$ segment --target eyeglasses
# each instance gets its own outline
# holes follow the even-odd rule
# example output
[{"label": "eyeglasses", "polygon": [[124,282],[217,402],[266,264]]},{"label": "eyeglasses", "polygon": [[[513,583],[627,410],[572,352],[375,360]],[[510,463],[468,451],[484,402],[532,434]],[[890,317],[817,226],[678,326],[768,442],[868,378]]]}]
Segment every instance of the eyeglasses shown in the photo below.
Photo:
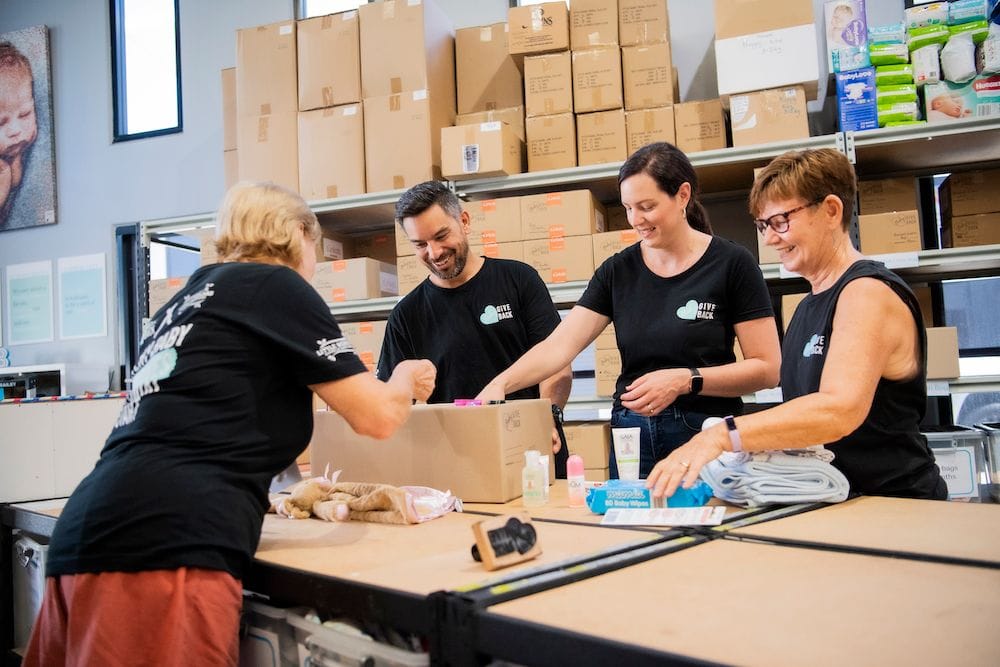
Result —
[{"label": "eyeglasses", "polygon": [[826,196],[786,211],[777,213],[765,219],[754,219],[753,222],[758,231],[763,235],[769,226],[775,233],[782,233],[786,232],[789,226],[790,220],[789,216],[794,213],[819,204],[825,200]]}]

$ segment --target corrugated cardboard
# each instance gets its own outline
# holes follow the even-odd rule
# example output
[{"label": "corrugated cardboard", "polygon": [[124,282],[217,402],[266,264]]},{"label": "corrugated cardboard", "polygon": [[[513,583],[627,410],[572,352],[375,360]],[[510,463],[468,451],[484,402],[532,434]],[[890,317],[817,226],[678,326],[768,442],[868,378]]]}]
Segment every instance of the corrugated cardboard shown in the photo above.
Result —
[{"label": "corrugated cardboard", "polygon": [[307,201],[363,194],[365,190],[364,123],[361,103],[301,112],[298,116],[299,158],[299,192]]},{"label": "corrugated cardboard", "polygon": [[[764,236],[758,232],[756,235],[758,254],[758,264],[771,264],[780,263],[780,258],[777,250],[773,247],[765,244]],[[763,171],[764,167],[760,167],[753,170],[754,181],[759,173]]]},{"label": "corrugated cardboard", "polygon": [[734,146],[745,146],[800,139],[809,137],[809,130],[805,94],[804,90],[800,85],[778,89],[765,90],[742,94],[732,95],[730,99],[730,115],[732,127],[732,140]]},{"label": "corrugated cardboard", "polygon": [[441,129],[442,175],[445,179],[456,180],[494,176],[503,176],[522,173],[523,142],[518,138],[510,126],[498,121],[477,124],[447,127]]},{"label": "corrugated cardboard", "polygon": [[385,296],[394,296],[398,293],[397,266],[367,258],[355,258],[317,263],[315,274],[311,283],[327,303],[332,303]]},{"label": "corrugated cardboard", "polygon": [[612,349],[617,350],[617,344],[614,324],[610,322],[594,341],[595,349],[599,350]]},{"label": "corrugated cardboard", "polygon": [[242,114],[238,116],[238,172],[240,180],[263,181],[271,181],[294,191],[298,191],[298,130],[297,111],[289,111],[263,116],[247,116]]},{"label": "corrugated cardboard", "polygon": [[572,52],[573,96],[574,111],[578,114],[621,108],[623,104],[621,57],[620,49],[616,46],[591,48]]},{"label": "corrugated cardboard", "polygon": [[409,293],[429,275],[429,270],[423,262],[413,254],[406,256],[401,256],[397,258],[397,264],[398,288],[399,296],[403,296]]},{"label": "corrugated cardboard", "polygon": [[386,320],[344,323],[339,324],[342,333],[346,336],[353,346],[357,355],[366,366],[371,370],[377,365],[386,329]]},{"label": "corrugated cardboard", "polygon": [[623,206],[616,204],[606,206],[606,225],[607,231],[626,230],[631,228],[627,218],[627,213]]},{"label": "corrugated cardboard", "polygon": [[573,91],[572,58],[570,52],[563,52],[524,58],[525,113],[528,118],[545,115],[554,115],[573,111]]},{"label": "corrugated cardboard", "polygon": [[513,7],[508,10],[508,47],[511,55],[539,54],[570,49],[568,11],[566,2],[543,2],[535,5]]},{"label": "corrugated cardboard", "polygon": [[231,151],[237,149],[236,72],[235,68],[221,69],[221,81],[223,108],[223,151]]},{"label": "corrugated cardboard", "polygon": [[570,5],[570,45],[573,50],[583,49],[594,46],[618,45],[618,0],[574,0]]},{"label": "corrugated cardboard", "polygon": [[300,111],[343,105],[361,101],[360,41],[358,12],[354,10],[298,21],[298,102]]},{"label": "corrugated cardboard", "polygon": [[817,53],[818,47],[813,3],[809,0],[715,0],[716,41],[715,46],[719,95],[723,97],[732,94],[801,84],[805,86],[808,99],[815,99],[818,87],[819,70]]},{"label": "corrugated cardboard", "polygon": [[455,90],[454,32],[449,18],[430,0],[415,2],[396,0],[384,0],[383,2],[363,4],[359,7],[362,95],[363,99],[427,89],[454,116],[456,107]]},{"label": "corrugated cardboard", "polygon": [[676,140],[677,147],[687,153],[726,148],[726,130],[721,101],[717,99],[703,101],[693,101],[674,105]]},{"label": "corrugated cardboard", "polygon": [[796,309],[801,302],[809,293],[797,293],[795,294],[786,294],[781,296],[782,324],[782,331],[786,332]]},{"label": "corrugated cardboard", "polygon": [[676,142],[674,111],[672,106],[658,108],[626,111],[626,127],[627,149],[629,154],[648,144],[656,142],[667,142],[672,144]]},{"label": "corrugated cardboard", "polygon": [[662,2],[658,0],[619,0],[619,42],[622,47],[640,44],[648,44],[670,41],[670,28],[666,2]]},{"label": "corrugated cardboard", "polygon": [[421,485],[439,489],[448,489],[462,501],[504,503],[521,495],[521,473],[524,463],[524,452],[531,449],[549,451],[552,426],[550,404],[547,399],[513,401],[490,406],[414,405],[407,421],[387,440],[377,441],[369,437],[357,435],[340,415],[333,411],[316,412],[314,432],[310,446],[312,470],[319,475],[326,465],[342,470],[341,480],[380,482],[395,485]]},{"label": "corrugated cardboard", "polygon": [[609,459],[611,438],[610,431],[610,425],[606,422],[567,423],[564,427],[569,453],[580,456],[583,460],[585,468],[597,469],[606,465]]},{"label": "corrugated cardboard", "polygon": [[215,228],[210,228],[197,231],[195,234],[199,240],[199,244],[200,266],[217,263],[218,259],[217,250],[215,246]]},{"label": "corrugated cardboard", "polygon": [[623,162],[628,156],[625,112],[620,108],[607,111],[577,115],[577,153],[579,166]]},{"label": "corrugated cardboard", "polygon": [[401,226],[397,223],[393,225],[395,241],[396,256],[401,257],[414,255],[415,251],[413,247]]},{"label": "corrugated cardboard", "polygon": [[522,141],[526,142],[525,123],[525,112],[524,105],[506,108],[465,114],[458,114],[455,118],[455,125],[461,125],[500,121],[510,125],[514,132]]},{"label": "corrugated cardboard", "polygon": [[919,201],[916,179],[912,176],[863,181],[858,182],[858,191],[860,200],[859,213],[868,214],[913,210],[917,208]]},{"label": "corrugated cardboard", "polygon": [[911,286],[911,288],[917,298],[920,308],[923,322],[925,327],[929,328],[934,326],[934,311],[933,306],[932,291],[929,286]]},{"label": "corrugated cardboard", "polygon": [[948,226],[942,225],[942,240],[945,247],[966,247],[984,245],[1000,244],[1000,212],[962,216],[953,216]]},{"label": "corrugated cardboard", "polygon": [[187,281],[186,277],[174,278],[148,280],[148,313],[151,316],[164,305],[186,285]]},{"label": "corrugated cardboard", "polygon": [[1000,211],[1000,169],[951,173],[950,179],[952,216],[963,216]]},{"label": "corrugated cardboard", "polygon": [[670,44],[665,42],[656,44],[622,47],[622,70],[625,110],[664,107],[680,100],[674,97],[673,73]]},{"label": "corrugated cardboard", "polygon": [[238,151],[234,150],[228,150],[223,152],[224,180],[224,184],[226,191],[240,180],[239,177]]},{"label": "corrugated cardboard", "polygon": [[522,240],[549,239],[564,236],[588,235],[605,231],[605,212],[603,206],[588,189],[523,196],[520,198],[522,234]]},{"label": "corrugated cardboard", "polygon": [[611,256],[632,245],[639,240],[638,234],[633,228],[628,230],[610,231],[592,235],[593,259],[595,269]]},{"label": "corrugated cardboard", "polygon": [[521,73],[515,61],[507,50],[507,23],[498,23],[491,25],[466,28],[456,31],[457,112],[462,114],[523,106],[523,82]]},{"label": "corrugated cardboard", "polygon": [[526,121],[528,170],[532,172],[577,167],[575,116],[571,113],[548,116],[529,117]]},{"label": "corrugated cardboard", "polygon": [[609,480],[609,467],[604,467],[602,468],[584,468],[584,478],[585,482],[601,482]]},{"label": "corrugated cardboard", "polygon": [[470,220],[470,227],[469,242],[484,244],[513,242],[521,240],[521,210],[520,197],[507,197],[503,198],[466,202],[462,202],[462,210],[468,213]]},{"label": "corrugated cardboard", "polygon": [[621,358],[618,348],[612,349],[600,349],[595,351],[595,368],[596,390],[597,396],[610,397],[614,395],[617,380],[621,373]]},{"label": "corrugated cardboard", "polygon": [[396,264],[394,237],[391,232],[383,231],[377,231],[356,235],[349,237],[348,250],[348,258],[366,257],[390,264]]},{"label": "corrugated cardboard", "polygon": [[860,250],[866,254],[880,254],[900,252],[914,252],[922,249],[919,216],[917,211],[910,210],[858,216],[860,239]]},{"label": "corrugated cardboard", "polygon": [[427,91],[423,90],[381,97],[364,99],[366,182],[368,192],[405,189],[424,181],[441,178],[440,132],[443,127],[451,126],[454,116],[449,114],[448,100],[443,102],[428,96]]},{"label": "corrugated cardboard", "polygon": [[524,262],[536,269],[545,283],[556,284],[565,282],[589,280],[593,276],[594,269],[591,236],[568,236],[540,240],[524,241]]},{"label": "corrugated cardboard", "polygon": [[935,327],[926,329],[927,339],[927,380],[956,378],[960,376],[959,360],[958,335],[956,327]]},{"label": "corrugated cardboard", "polygon": [[253,117],[298,111],[296,75],[296,26],[294,21],[284,21],[278,23],[237,30],[236,86],[237,110],[238,115]]},{"label": "corrugated cardboard", "polygon": [[495,243],[478,244],[470,243],[470,254],[482,256],[495,259],[507,259],[520,261],[524,262],[524,244],[520,241],[515,242]]}]

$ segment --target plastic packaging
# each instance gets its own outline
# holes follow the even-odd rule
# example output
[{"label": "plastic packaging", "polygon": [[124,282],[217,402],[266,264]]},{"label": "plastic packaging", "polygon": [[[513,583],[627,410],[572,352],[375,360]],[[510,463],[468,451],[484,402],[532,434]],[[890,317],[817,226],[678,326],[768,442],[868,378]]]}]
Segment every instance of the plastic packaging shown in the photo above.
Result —
[{"label": "plastic packaging", "polygon": [[544,472],[541,465],[540,454],[537,450],[527,450],[525,454],[525,465],[522,472],[522,499],[524,507],[536,507],[545,505],[544,480]]},{"label": "plastic packaging", "polygon": [[910,84],[914,83],[914,67],[910,64],[901,64],[897,65],[890,65],[880,66],[876,68],[876,85],[880,86]]},{"label": "plastic packaging", "polygon": [[583,458],[578,455],[574,454],[568,457],[566,466],[567,470],[568,494],[568,503],[570,507],[583,507],[586,503],[586,496],[584,466]]},{"label": "plastic packaging", "polygon": [[907,45],[900,43],[883,43],[870,45],[870,58],[872,65],[880,65],[903,64],[909,62],[909,51]]},{"label": "plastic packaging", "polygon": [[933,44],[946,44],[951,34],[947,25],[930,25],[907,30],[907,47],[911,52],[917,49]]},{"label": "plastic packaging", "polygon": [[974,43],[979,44],[985,41],[989,33],[989,24],[985,21],[976,21],[948,27],[949,34],[953,36],[959,34],[967,34],[971,35]]},{"label": "plastic packaging", "polygon": [[950,0],[948,10],[948,21],[949,25],[956,25],[964,23],[981,21],[984,22],[988,19],[988,13],[987,0]]},{"label": "plastic packaging", "polygon": [[937,83],[941,80],[940,59],[939,55],[940,51],[940,46],[935,44],[912,51],[911,57],[913,68],[914,81],[918,86]]},{"label": "plastic packaging", "polygon": [[653,498],[651,489],[647,489],[643,480],[618,480],[612,479],[603,484],[593,486],[587,490],[586,502],[592,513],[603,514],[609,509],[620,508],[640,509],[670,507],[697,507],[705,505],[712,496],[711,488],[699,478],[689,490],[679,486],[673,495],[666,500]]},{"label": "plastic packaging", "polygon": [[915,84],[901,84],[903,85],[879,86],[876,87],[876,95],[877,103],[880,107],[882,106],[908,102],[917,102],[917,92]]},{"label": "plastic packaging", "polygon": [[878,119],[880,127],[888,126],[889,123],[910,122],[915,121],[920,119],[919,105],[914,101],[912,102],[901,102],[883,105],[884,104],[878,104]]},{"label": "plastic packaging", "polygon": [[908,29],[932,25],[943,25],[947,24],[949,14],[947,2],[935,2],[905,9],[904,13],[906,29]]},{"label": "plastic packaging", "polygon": [[941,51],[941,66],[944,79],[956,83],[962,83],[970,80],[976,75],[975,58],[975,47],[971,35],[965,33],[951,37]]},{"label": "plastic packaging", "polygon": [[991,22],[987,38],[977,48],[976,56],[977,60],[977,69],[983,74],[992,74],[1000,72],[1000,25]]},{"label": "plastic packaging", "polygon": [[638,426],[628,428],[612,428],[612,438],[619,478],[623,480],[635,480],[639,478],[640,455],[640,438],[641,430]]},{"label": "plastic packaging", "polygon": [[549,501],[551,480],[550,479],[550,473],[549,462],[550,458],[548,454],[544,454],[539,456],[539,463],[543,472],[543,491],[544,499],[546,503]]},{"label": "plastic packaging", "polygon": [[906,40],[906,31],[904,23],[898,23],[881,26],[870,27],[868,36],[869,42],[869,47],[873,44],[903,44]]}]

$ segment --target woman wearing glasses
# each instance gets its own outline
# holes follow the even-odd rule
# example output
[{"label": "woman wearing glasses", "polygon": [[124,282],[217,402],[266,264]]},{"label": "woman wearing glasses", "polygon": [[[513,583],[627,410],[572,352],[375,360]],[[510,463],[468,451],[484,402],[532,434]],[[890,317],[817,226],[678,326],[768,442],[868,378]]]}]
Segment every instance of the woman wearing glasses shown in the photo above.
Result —
[{"label": "woman wearing glasses", "polygon": [[[755,258],[744,248],[712,234],[707,215],[697,199],[699,181],[685,153],[665,142],[644,146],[627,159],[619,171],[620,196],[630,224],[638,233],[641,241],[609,258],[598,268],[580,300],[554,332],[496,378],[481,392],[480,399],[495,399],[535,383],[566,365],[613,321],[623,369],[617,381],[611,427],[640,427],[640,478],[649,474],[655,463],[692,437],[707,417],[742,413],[741,395],[777,384],[780,360],[779,343],[769,295]],[[611,478],[619,477],[613,451],[609,462]],[[733,342],[738,339],[744,359],[736,361]]]},{"label": "woman wearing glasses", "polygon": [[798,307],[783,340],[781,382],[785,403],[768,410],[733,419],[704,431],[655,467],[647,482],[657,496],[671,495],[679,484],[693,485],[702,467],[725,451],[755,451],[825,445],[836,455],[832,463],[846,475],[853,492],[875,495],[946,499],[947,491],[926,440],[918,430],[926,405],[926,338],[918,303],[910,288],[882,264],[866,259],[853,246],[847,233],[856,195],[855,173],[845,156],[832,148],[787,153],[773,160],[757,178],[750,195],[750,209],[766,243],[776,249],[785,268],[806,278],[813,289]]}]

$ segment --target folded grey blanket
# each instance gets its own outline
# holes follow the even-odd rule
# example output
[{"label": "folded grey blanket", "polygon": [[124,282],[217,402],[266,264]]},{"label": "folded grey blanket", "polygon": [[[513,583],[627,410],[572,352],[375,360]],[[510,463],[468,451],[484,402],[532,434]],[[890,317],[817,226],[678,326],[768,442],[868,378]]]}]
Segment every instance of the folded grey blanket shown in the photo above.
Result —
[{"label": "folded grey blanket", "polygon": [[753,454],[725,452],[701,470],[700,477],[711,486],[715,496],[728,502],[749,507],[775,503],[790,504],[804,502],[842,502],[848,497],[849,483],[843,474],[823,458],[831,456],[827,449],[822,454],[809,450],[791,451],[758,452]]}]

